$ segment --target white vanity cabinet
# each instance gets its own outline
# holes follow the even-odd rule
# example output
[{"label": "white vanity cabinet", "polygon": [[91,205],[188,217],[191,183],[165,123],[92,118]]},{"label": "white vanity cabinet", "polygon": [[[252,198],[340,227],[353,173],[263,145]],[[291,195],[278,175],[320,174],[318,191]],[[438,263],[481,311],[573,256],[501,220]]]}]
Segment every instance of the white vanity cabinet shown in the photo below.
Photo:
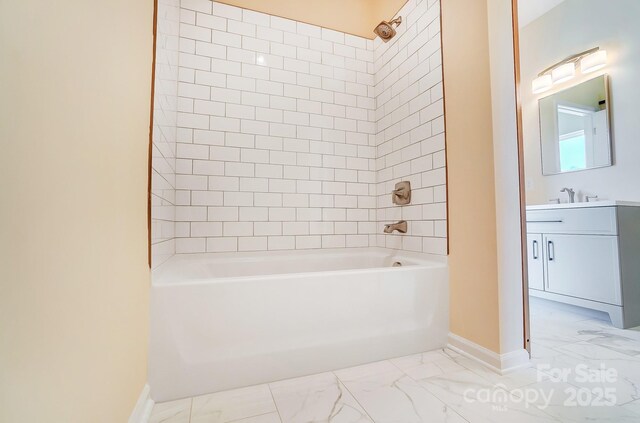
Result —
[{"label": "white vanity cabinet", "polygon": [[608,313],[614,326],[624,328],[640,326],[640,207],[618,202],[587,203],[528,207],[527,212],[528,268],[530,295],[603,311]]}]

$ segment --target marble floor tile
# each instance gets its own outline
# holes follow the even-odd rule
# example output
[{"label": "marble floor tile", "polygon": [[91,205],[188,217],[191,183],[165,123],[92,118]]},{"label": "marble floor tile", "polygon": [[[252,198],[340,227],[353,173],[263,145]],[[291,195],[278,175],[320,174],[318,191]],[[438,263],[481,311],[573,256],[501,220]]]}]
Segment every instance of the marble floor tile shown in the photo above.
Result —
[{"label": "marble floor tile", "polygon": [[531,403],[539,407],[542,411],[563,422],[611,422],[630,423],[639,421],[640,416],[632,410],[616,406],[612,402],[608,402],[594,393],[587,395],[585,391],[580,388],[568,383],[547,380],[535,384],[529,385],[525,388],[512,391],[513,395],[522,398],[531,398]]},{"label": "marble floor tile", "polygon": [[229,423],[282,423],[279,415],[276,411],[271,413],[245,418],[239,420],[235,420]]},{"label": "marble floor tile", "polygon": [[334,423],[368,423],[372,422],[363,409],[333,373],[325,373],[273,383],[269,385],[283,423],[329,422]]},{"label": "marble floor tile", "polygon": [[461,356],[452,350],[444,349],[388,360],[414,380],[420,380],[439,375],[455,371],[463,370],[466,368],[454,360]]},{"label": "marble floor tile", "polygon": [[640,421],[640,400],[636,400],[631,402],[630,402],[621,406],[621,408],[625,408],[624,409],[634,413],[638,416],[638,421]]},{"label": "marble floor tile", "polygon": [[267,384],[231,390],[197,397],[193,399],[191,418],[191,423],[226,423],[258,416],[278,411],[277,410],[268,386]]},{"label": "marble floor tile", "polygon": [[423,387],[452,408],[468,421],[472,423],[510,423],[559,422],[559,420],[541,410],[533,404],[527,404],[517,397],[511,397],[510,393],[502,386],[496,386],[492,381],[488,380],[469,370],[466,370],[432,378],[419,382]]},{"label": "marble floor tile", "polygon": [[149,421],[149,423],[189,423],[191,410],[192,398],[185,399],[167,402],[155,404],[152,411]]},{"label": "marble floor tile", "polygon": [[[531,341],[532,353],[531,366],[505,375],[497,374],[475,361],[446,348],[315,375],[206,395],[188,399],[156,404],[149,423],[397,423],[432,422],[510,423],[567,422],[640,422],[640,330],[615,329],[605,317],[571,308],[559,307],[550,302],[533,301],[531,311],[532,336]],[[590,380],[578,377],[578,368],[585,375],[596,376],[609,369],[615,371],[615,379]],[[615,404],[598,404],[598,400],[608,399]],[[563,370],[569,374],[559,376]]]},{"label": "marble floor tile", "polygon": [[374,374],[365,374],[365,368],[360,368],[355,371],[348,369],[336,372],[339,378],[376,423],[453,422],[465,422],[465,420],[453,410],[389,362],[385,362],[389,365],[378,364],[374,367],[370,366],[374,370]]}]

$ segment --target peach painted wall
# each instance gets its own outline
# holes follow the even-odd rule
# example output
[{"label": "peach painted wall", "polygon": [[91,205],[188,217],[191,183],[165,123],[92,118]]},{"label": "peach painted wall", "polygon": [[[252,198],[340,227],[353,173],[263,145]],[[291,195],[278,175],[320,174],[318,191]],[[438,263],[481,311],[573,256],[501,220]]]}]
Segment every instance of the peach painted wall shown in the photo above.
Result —
[{"label": "peach painted wall", "polygon": [[382,20],[390,20],[399,9],[405,4],[407,0],[299,0],[222,0],[220,2],[265,13],[271,14],[339,31],[372,39],[374,38],[373,29]]},{"label": "peach painted wall", "polygon": [[0,2],[0,123],[2,203],[0,210],[0,422],[97,423],[126,423],[146,381],[149,273],[147,258],[147,175],[152,54],[153,1],[116,0],[101,2],[70,0],[50,2],[25,0]]},{"label": "peach painted wall", "polygon": [[496,209],[490,65],[487,12],[487,1],[469,0],[444,0],[442,6],[443,65],[444,79],[448,179],[450,272],[450,331],[495,352],[500,352],[496,223]]}]

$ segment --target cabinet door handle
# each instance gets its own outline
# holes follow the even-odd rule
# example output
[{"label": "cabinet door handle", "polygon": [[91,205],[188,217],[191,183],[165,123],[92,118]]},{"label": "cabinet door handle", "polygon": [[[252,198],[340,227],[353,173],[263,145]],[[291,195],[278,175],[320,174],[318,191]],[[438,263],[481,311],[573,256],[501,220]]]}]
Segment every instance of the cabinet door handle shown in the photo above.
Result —
[{"label": "cabinet door handle", "polygon": [[563,223],[563,221],[562,219],[558,219],[556,220],[528,220],[525,222],[530,223]]},{"label": "cabinet door handle", "polygon": [[539,258],[538,242],[539,241],[535,240],[533,242],[533,259],[536,260]]},{"label": "cabinet door handle", "polygon": [[553,261],[555,258],[555,250],[554,246],[553,241],[548,241],[548,259],[549,261]]}]

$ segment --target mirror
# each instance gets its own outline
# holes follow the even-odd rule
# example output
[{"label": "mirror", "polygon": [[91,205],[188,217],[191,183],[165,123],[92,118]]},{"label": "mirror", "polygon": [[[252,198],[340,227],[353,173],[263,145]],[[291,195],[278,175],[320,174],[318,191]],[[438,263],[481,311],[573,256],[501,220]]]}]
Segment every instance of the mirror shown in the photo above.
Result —
[{"label": "mirror", "polygon": [[603,75],[539,100],[540,138],[541,144],[543,176],[602,167],[611,166],[612,162],[609,117],[608,79],[607,75]]}]

